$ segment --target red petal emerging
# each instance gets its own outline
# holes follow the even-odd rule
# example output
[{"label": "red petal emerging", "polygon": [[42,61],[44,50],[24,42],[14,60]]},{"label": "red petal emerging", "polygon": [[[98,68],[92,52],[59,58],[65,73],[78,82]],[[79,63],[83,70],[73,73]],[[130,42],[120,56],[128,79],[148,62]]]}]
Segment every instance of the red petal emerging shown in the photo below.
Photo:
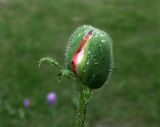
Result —
[{"label": "red petal emerging", "polygon": [[91,32],[88,32],[84,39],[82,40],[79,47],[75,53],[72,60],[72,69],[76,75],[76,68],[79,55],[80,54],[82,49],[86,43],[90,38],[92,34],[93,30],[89,31]]}]

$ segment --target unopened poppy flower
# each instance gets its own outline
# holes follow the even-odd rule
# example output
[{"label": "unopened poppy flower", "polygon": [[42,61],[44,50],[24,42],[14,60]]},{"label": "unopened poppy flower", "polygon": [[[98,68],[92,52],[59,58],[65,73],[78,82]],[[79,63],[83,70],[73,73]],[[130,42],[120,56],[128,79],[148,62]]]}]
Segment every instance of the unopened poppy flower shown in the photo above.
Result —
[{"label": "unopened poppy flower", "polygon": [[[61,66],[56,60],[49,57],[45,57],[39,60],[39,67],[43,61],[47,61],[52,65],[53,65],[59,69],[60,69],[60,73],[58,75],[58,80],[64,78],[64,77],[75,80],[78,82],[75,86],[80,95],[79,100],[76,120],[75,123],[75,127],[84,127],[85,125],[85,121],[87,110],[87,105],[90,98],[94,90],[92,89],[97,89],[101,87],[108,82],[111,75],[111,73],[113,66],[112,44],[112,41],[108,33],[89,25],[84,25],[79,27],[72,33],[67,45],[65,59],[65,67]],[[51,92],[52,93],[49,93],[47,97],[48,101],[50,104],[54,104],[56,99],[56,94]]]},{"label": "unopened poppy flower", "polygon": [[99,88],[107,82],[110,76],[112,68],[113,61],[112,58],[112,41],[109,35],[105,32],[89,25],[85,25],[78,27],[73,33],[68,42],[68,47],[67,45],[65,64],[66,62],[66,68],[72,71],[76,76],[82,83],[82,84],[87,86],[93,89],[95,89]]}]

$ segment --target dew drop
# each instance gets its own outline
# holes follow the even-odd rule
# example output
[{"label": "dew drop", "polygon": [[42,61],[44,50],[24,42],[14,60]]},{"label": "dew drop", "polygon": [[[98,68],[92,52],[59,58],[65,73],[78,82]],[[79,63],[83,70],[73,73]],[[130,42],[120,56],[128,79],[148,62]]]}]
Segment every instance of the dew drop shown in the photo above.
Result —
[{"label": "dew drop", "polygon": [[101,37],[103,37],[103,34],[100,34]]},{"label": "dew drop", "polygon": [[94,60],[94,64],[98,64],[97,60]]},{"label": "dew drop", "polygon": [[89,65],[89,59],[87,62],[87,65]]},{"label": "dew drop", "polygon": [[105,42],[105,40],[102,40],[102,42]]}]

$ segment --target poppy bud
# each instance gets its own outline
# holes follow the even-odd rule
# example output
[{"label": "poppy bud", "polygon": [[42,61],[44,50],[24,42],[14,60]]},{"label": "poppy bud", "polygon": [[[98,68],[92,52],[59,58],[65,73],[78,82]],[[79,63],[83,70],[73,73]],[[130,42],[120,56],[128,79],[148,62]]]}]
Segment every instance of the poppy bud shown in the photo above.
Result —
[{"label": "poppy bud", "polygon": [[112,68],[113,61],[112,54],[112,43],[111,39],[107,33],[103,31],[88,25],[84,25],[82,26],[77,28],[73,34],[71,36],[68,42],[68,46],[67,46],[65,63],[67,69],[71,70],[82,83],[90,88],[95,89],[100,88],[107,81],[110,76]]}]

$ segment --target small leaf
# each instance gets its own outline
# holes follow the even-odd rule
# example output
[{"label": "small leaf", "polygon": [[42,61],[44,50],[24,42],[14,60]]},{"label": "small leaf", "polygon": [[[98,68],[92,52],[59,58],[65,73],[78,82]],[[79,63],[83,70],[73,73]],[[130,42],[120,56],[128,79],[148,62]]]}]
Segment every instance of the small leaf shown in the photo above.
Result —
[{"label": "small leaf", "polygon": [[56,67],[60,69],[62,69],[62,66],[54,59],[50,57],[44,57],[40,59],[39,64],[39,68],[41,66],[42,62],[46,61],[50,63],[50,64],[55,66]]},{"label": "small leaf", "polygon": [[68,78],[74,80],[77,78],[75,77],[74,73],[67,69],[61,69],[59,74],[57,75],[59,80],[61,80],[63,78]]}]

